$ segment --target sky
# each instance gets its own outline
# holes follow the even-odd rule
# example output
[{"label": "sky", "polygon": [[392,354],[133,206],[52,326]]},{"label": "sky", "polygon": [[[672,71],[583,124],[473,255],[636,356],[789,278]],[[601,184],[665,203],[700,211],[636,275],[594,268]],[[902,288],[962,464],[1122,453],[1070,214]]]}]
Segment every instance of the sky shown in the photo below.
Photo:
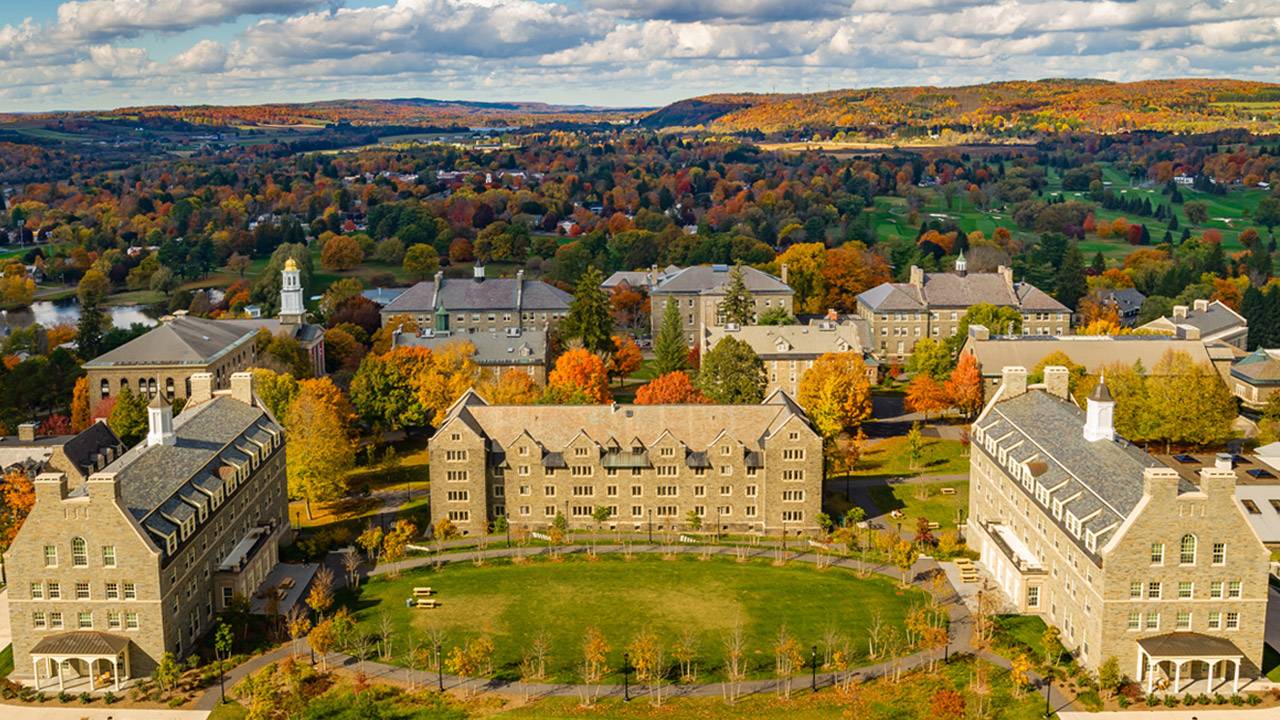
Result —
[{"label": "sky", "polygon": [[143,104],[234,104],[352,98],[422,97],[473,100],[524,100],[625,107],[652,106],[711,92],[792,92],[888,85],[962,85],[996,80],[1079,77],[1125,80],[1176,77],[1226,77],[1280,81],[1280,0],[670,0],[0,0],[0,112],[110,108]]}]

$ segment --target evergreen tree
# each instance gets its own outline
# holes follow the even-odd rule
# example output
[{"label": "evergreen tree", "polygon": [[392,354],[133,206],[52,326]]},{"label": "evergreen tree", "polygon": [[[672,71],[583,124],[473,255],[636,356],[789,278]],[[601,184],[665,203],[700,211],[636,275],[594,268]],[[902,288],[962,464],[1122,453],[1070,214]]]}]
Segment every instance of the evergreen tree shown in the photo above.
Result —
[{"label": "evergreen tree", "polygon": [[726,288],[726,295],[721,305],[721,309],[724,315],[726,323],[735,323],[742,327],[752,323],[754,316],[754,303],[753,298],[746,286],[742,265],[738,262],[731,271]]},{"label": "evergreen tree", "polygon": [[108,425],[126,446],[131,446],[141,440],[146,433],[148,420],[146,399],[141,395],[135,395],[128,386],[124,386],[117,398],[108,418]]},{"label": "evergreen tree", "polygon": [[1077,244],[1072,242],[1064,253],[1057,275],[1055,285],[1055,295],[1058,300],[1074,311],[1080,299],[1087,294],[1088,288],[1084,270],[1083,258]]},{"label": "evergreen tree", "polygon": [[77,347],[79,356],[86,361],[94,358],[102,351],[103,327],[106,323],[106,317],[97,303],[83,306],[77,330]]},{"label": "evergreen tree", "polygon": [[1255,286],[1251,285],[1244,291],[1240,307],[1240,314],[1245,317],[1249,327],[1248,340],[1248,349],[1253,350],[1260,346],[1267,346],[1263,341],[1268,332],[1265,325],[1267,300],[1263,293]]},{"label": "evergreen tree", "polygon": [[688,368],[688,347],[684,333],[677,302],[674,298],[668,298],[664,307],[660,327],[655,343],[656,371],[659,376]]},{"label": "evergreen tree", "polygon": [[1106,262],[1103,255],[1099,250],[1095,255],[1092,261],[1091,267],[1095,274],[1100,274],[1106,271]]},{"label": "evergreen tree", "polygon": [[608,296],[601,287],[603,276],[596,266],[589,266],[578,281],[568,314],[561,326],[564,338],[580,340],[582,347],[593,353],[602,354],[612,353],[614,346],[612,338],[613,323]]},{"label": "evergreen tree", "polygon": [[[1259,347],[1274,347],[1280,343],[1280,328],[1276,328],[1280,321],[1280,285],[1271,284],[1265,293],[1264,313],[1260,321],[1259,330],[1263,331],[1257,342]],[[1254,329],[1251,323],[1249,329],[1251,337]]]},{"label": "evergreen tree", "polygon": [[714,402],[725,404],[753,404],[761,402],[766,384],[766,374],[763,363],[748,343],[732,337],[724,337],[702,359],[696,383],[701,392]]}]

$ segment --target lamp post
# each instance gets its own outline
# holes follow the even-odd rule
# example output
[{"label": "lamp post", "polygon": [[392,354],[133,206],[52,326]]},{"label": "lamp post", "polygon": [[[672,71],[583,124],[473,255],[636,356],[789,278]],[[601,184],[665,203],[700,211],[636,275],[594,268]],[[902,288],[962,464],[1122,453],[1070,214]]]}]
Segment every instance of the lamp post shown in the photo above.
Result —
[{"label": "lamp post", "polygon": [[435,645],[436,667],[437,671],[438,687],[439,692],[443,693],[444,690],[442,668],[442,659],[441,655],[442,649],[441,644],[437,642]]},{"label": "lamp post", "polygon": [[714,536],[714,542],[718,543],[719,538],[719,534],[722,528],[721,521],[721,514],[722,506],[717,505],[717,518],[715,531]]},{"label": "lamp post", "polygon": [[653,543],[653,512],[652,508],[648,508],[648,542],[651,546]]},{"label": "lamp post", "polygon": [[811,667],[812,671],[811,676],[811,689],[815,694],[817,690],[816,681],[817,659],[817,647],[816,644],[812,646],[811,653]]},{"label": "lamp post", "polygon": [[1051,698],[1052,678],[1046,674],[1045,681],[1045,686],[1046,688],[1044,718],[1051,718]]},{"label": "lamp post", "polygon": [[622,669],[624,677],[624,702],[629,702],[629,685],[628,681],[629,669],[629,653],[624,651],[624,661]]}]

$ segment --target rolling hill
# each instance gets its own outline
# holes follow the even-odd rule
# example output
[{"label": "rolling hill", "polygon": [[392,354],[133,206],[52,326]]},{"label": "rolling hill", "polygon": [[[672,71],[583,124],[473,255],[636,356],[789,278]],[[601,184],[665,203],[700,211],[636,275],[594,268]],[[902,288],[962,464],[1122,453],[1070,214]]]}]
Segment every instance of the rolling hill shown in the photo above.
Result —
[{"label": "rolling hill", "polygon": [[646,116],[640,124],[653,128],[701,126],[713,131],[780,133],[813,130],[843,131],[868,138],[922,135],[947,130],[1002,137],[1025,137],[1045,132],[1080,130],[1105,133],[1137,129],[1198,132],[1238,127],[1263,132],[1280,130],[1280,84],[1235,80],[1201,79],[1152,80],[1117,84],[1099,80],[1053,79],[1036,81],[1001,82],[959,87],[899,87],[837,90],[810,94],[731,94],[703,96],[675,102]]}]

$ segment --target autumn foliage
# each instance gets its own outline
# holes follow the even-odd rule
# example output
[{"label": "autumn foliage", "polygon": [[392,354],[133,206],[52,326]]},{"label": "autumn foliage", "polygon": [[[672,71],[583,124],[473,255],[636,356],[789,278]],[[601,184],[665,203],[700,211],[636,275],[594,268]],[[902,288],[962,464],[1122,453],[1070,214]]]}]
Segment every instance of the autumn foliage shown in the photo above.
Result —
[{"label": "autumn foliage", "polygon": [[675,371],[658,377],[636,390],[635,404],[642,405],[677,404],[701,404],[710,402],[693,384],[688,375],[682,371]]},{"label": "autumn foliage", "polygon": [[559,357],[548,377],[548,387],[569,393],[580,392],[593,401],[599,403],[607,403],[611,401],[611,397],[605,365],[600,357],[584,349],[576,348],[566,352]]}]

